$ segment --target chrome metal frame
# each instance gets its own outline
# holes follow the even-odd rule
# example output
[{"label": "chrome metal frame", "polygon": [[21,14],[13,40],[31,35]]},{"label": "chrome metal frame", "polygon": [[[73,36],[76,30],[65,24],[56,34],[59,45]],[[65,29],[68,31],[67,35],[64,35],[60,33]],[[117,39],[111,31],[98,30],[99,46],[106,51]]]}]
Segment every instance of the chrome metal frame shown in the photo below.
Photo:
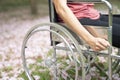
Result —
[{"label": "chrome metal frame", "polygon": [[[74,54],[74,52],[78,52],[79,56],[80,54],[80,59],[82,60],[80,60],[82,67],[81,65],[82,69],[82,80],[85,80],[85,73],[86,75],[85,68],[85,62],[83,56],[84,58],[84,54],[82,53],[86,53],[95,54],[93,55],[108,57],[108,61],[109,65],[108,64],[109,70],[108,68],[109,73],[106,75],[108,75],[108,79],[111,80],[112,80],[112,59],[120,59],[120,51],[119,49],[119,54],[117,55],[112,54],[112,46],[110,46],[108,49],[108,53],[97,53],[93,51],[87,50],[82,50],[82,49],[79,45],[79,43],[71,34],[67,29],[57,23],[56,20],[55,14],[56,14],[53,3],[52,4],[52,0],[48,0],[49,4],[50,18],[50,22],[52,23],[45,23],[39,24],[31,28],[26,35],[24,39],[21,51],[23,63],[23,66],[27,75],[29,79],[29,80],[33,80],[31,76],[27,67],[26,66],[25,51],[25,49],[27,41],[32,35],[33,34],[39,31],[43,31],[47,29],[39,29],[39,27],[44,26],[48,26],[53,27],[63,32],[69,37],[72,42],[73,45],[74,43],[75,49],[73,49],[69,46],[68,42],[64,39],[65,38],[60,36],[64,36],[62,35],[58,35],[60,34],[53,30],[48,30],[46,31],[52,32],[56,34],[61,37],[67,44],[69,47],[69,49],[67,48],[56,46],[55,41],[53,41],[53,45],[55,49],[56,51],[56,49],[69,50],[73,53],[71,54]],[[108,31],[108,39],[110,43],[112,45],[112,6],[109,2],[108,0],[72,0],[70,1],[83,2],[88,2],[97,3],[101,3],[105,4],[108,8],[109,21],[108,24],[109,22]],[[73,56],[74,58],[75,63],[76,61],[76,70],[78,69],[77,66],[77,62],[80,62],[75,58],[77,57]],[[77,80],[78,74],[78,72],[76,72],[75,80]],[[120,68],[117,68],[117,70],[120,70]],[[55,77],[56,79],[54,80],[57,80],[57,76]],[[85,54],[88,55],[90,54]],[[55,54],[54,56],[56,56]],[[56,71],[55,72],[56,74]]]},{"label": "chrome metal frame", "polygon": [[[71,0],[69,1],[80,2],[84,2],[82,3],[86,2],[90,3],[88,2],[92,3],[90,2],[95,3],[101,3],[105,4],[108,8],[108,12],[109,18],[108,16],[109,20],[108,18],[109,22],[107,23],[109,24],[108,28],[109,26],[108,33],[108,39],[111,45],[112,45],[112,6],[109,1],[105,0]],[[111,64],[113,56],[114,58],[119,58],[119,56],[113,55],[112,54],[112,46],[108,48],[108,54],[106,55],[108,55],[109,69],[109,74],[108,72],[109,76],[109,80],[112,80],[112,62]],[[55,18],[54,14],[55,16],[54,6],[52,5],[48,6],[50,7],[50,17],[51,21],[50,19],[51,22],[55,22]],[[49,0],[49,4],[52,4],[52,2],[53,1]],[[115,56],[116,56],[117,57],[115,57]]]}]

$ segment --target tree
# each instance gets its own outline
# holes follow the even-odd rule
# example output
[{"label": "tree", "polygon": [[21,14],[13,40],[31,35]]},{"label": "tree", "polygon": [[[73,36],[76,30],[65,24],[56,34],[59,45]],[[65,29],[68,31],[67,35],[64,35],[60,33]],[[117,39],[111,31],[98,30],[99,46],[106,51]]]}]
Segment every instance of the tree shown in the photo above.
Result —
[{"label": "tree", "polygon": [[30,0],[31,10],[32,14],[37,14],[38,13],[37,4],[37,0]]}]

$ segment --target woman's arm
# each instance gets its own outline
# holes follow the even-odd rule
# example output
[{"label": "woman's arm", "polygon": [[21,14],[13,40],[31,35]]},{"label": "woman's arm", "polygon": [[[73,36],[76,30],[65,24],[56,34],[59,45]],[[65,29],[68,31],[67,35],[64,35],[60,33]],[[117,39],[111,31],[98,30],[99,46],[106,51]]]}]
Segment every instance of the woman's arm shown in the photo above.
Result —
[{"label": "woman's arm", "polygon": [[67,5],[67,0],[53,0],[53,2],[55,6],[56,11],[57,13],[61,18],[69,27],[69,28],[81,37],[86,43],[90,45],[93,50],[98,51],[106,49],[106,47],[110,44],[108,42],[103,39],[99,38],[96,38],[91,35],[81,24],[70,9]]}]

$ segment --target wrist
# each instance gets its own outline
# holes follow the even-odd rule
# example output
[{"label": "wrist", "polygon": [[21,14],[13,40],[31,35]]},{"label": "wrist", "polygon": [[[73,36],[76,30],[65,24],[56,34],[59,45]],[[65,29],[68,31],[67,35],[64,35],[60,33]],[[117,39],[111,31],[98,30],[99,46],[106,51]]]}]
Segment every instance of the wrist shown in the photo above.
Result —
[{"label": "wrist", "polygon": [[93,41],[94,43],[95,37],[91,36],[89,37],[87,37],[89,38],[85,40],[87,44],[91,44]]}]

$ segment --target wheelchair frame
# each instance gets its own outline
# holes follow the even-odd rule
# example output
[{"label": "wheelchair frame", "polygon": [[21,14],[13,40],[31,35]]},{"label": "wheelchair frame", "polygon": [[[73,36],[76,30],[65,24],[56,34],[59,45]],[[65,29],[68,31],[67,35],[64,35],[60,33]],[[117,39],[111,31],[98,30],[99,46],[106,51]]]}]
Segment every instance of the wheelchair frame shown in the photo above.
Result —
[{"label": "wheelchair frame", "polygon": [[[75,78],[73,79],[78,80],[78,62],[80,61],[77,61],[76,56],[75,57],[74,52],[76,52],[80,55],[80,59],[82,71],[82,80],[85,80],[86,71],[85,66],[84,56],[86,56],[82,53],[86,53],[87,54],[85,55],[90,55],[88,54],[87,53],[93,54],[99,56],[108,57],[108,71],[109,71],[107,75],[108,76],[108,80],[112,80],[112,59],[118,59],[118,61],[120,58],[120,56],[118,55],[116,55],[112,54],[112,46],[108,48],[108,53],[101,53],[103,52],[97,53],[93,51],[87,50],[89,49],[85,50],[80,50],[83,49],[79,46],[79,42],[75,39],[73,35],[71,35],[71,32],[70,32],[65,28],[63,26],[59,25],[60,24],[56,22],[56,13],[53,5],[52,0],[48,0],[49,4],[50,20],[51,23],[45,23],[39,24],[31,28],[26,35],[24,39],[21,51],[22,56],[23,64],[24,69],[29,79],[29,80],[33,80],[33,79],[30,73],[28,68],[27,68],[25,51],[27,42],[30,37],[35,33],[39,31],[50,31],[48,32],[55,34],[61,38],[65,42],[68,47],[67,48],[63,47],[56,46],[56,42],[57,42],[56,40],[52,39],[52,45],[54,49],[55,50],[59,49],[66,50],[66,51],[69,50],[71,51],[73,60],[75,63],[75,69],[76,73],[75,74]],[[100,3],[104,3],[107,6],[109,11],[108,10],[109,18],[108,35],[108,39],[111,44],[112,44],[112,35],[111,37],[112,33],[112,5],[106,0],[75,0],[73,1],[84,2]],[[72,42],[72,45],[74,45],[75,49],[71,48],[71,46],[64,37],[61,33],[58,32],[59,30],[65,34]],[[54,80],[58,80],[57,73],[57,68],[55,68],[55,73]],[[41,26],[48,26],[52,29],[48,30],[50,29],[43,29],[44,27],[41,29],[38,28]],[[56,61],[57,58],[55,57],[56,55],[56,50],[54,55],[53,53]],[[119,61],[118,62],[117,66],[119,66]],[[58,30],[54,30],[53,28],[57,29]],[[51,34],[51,38],[53,37],[52,34]],[[117,52],[120,53],[120,50]],[[120,70],[119,67],[118,70]]]}]

